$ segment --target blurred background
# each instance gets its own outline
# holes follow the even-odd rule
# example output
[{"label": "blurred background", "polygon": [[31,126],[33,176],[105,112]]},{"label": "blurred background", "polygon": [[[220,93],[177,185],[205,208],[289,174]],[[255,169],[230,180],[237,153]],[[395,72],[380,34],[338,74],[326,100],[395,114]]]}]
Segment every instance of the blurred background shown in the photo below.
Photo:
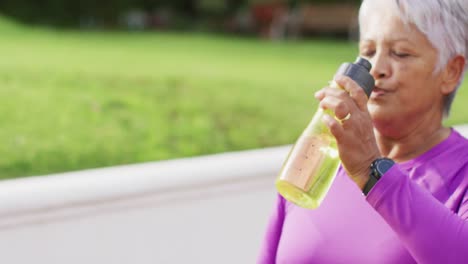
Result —
[{"label": "blurred background", "polygon": [[[314,1],[272,1],[194,0],[190,1],[126,0],[1,0],[0,5],[0,118],[2,125],[0,132],[0,178],[4,179],[185,157],[292,144],[315,111],[314,91],[326,85],[341,62],[354,60],[357,54],[357,20],[358,0]],[[449,125],[468,122],[468,115],[461,103],[468,98],[465,82],[456,99]]]},{"label": "blurred background", "polygon": [[[276,198],[274,179],[290,148],[315,112],[317,105],[313,92],[326,85],[342,62],[354,61],[357,55],[357,11],[360,0],[285,1],[181,0],[0,0],[0,248],[8,248],[2,252],[2,263],[44,263],[53,264],[110,263],[117,264],[140,263],[253,263],[257,255],[270,210]],[[468,124],[466,81],[455,100],[448,125]]]}]

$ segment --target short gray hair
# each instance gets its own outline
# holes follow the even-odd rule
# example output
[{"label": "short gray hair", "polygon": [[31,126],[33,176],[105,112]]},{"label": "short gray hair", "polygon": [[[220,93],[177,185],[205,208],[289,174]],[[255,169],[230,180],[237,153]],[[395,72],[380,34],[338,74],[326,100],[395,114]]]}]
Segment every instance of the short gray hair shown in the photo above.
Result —
[{"label": "short gray hair", "polygon": [[[434,71],[440,71],[452,57],[462,55],[468,62],[468,0],[363,0],[359,14],[360,24],[364,15],[371,8],[385,8],[390,6],[382,6],[382,2],[392,5],[394,13],[406,24],[412,24],[427,37],[433,46],[437,49],[439,54],[438,63]],[[457,91],[461,84],[468,68],[468,63],[465,62],[464,71],[454,91],[445,97],[444,106],[444,115],[446,118],[449,114],[451,106]]]}]

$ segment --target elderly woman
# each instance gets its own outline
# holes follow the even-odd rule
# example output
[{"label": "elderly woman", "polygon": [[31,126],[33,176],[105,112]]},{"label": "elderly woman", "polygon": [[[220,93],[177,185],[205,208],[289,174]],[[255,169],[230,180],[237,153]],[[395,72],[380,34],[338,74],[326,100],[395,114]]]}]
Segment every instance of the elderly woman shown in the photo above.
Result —
[{"label": "elderly woman", "polygon": [[359,13],[360,32],[359,55],[368,59],[373,65],[371,73],[375,79],[375,87],[368,101],[360,87],[348,77],[339,76],[334,78],[346,91],[326,88],[315,93],[322,108],[333,110],[337,119],[345,119],[341,123],[329,116],[325,116],[324,121],[337,141],[342,166],[327,196],[320,207],[314,210],[299,208],[278,195],[276,206],[270,219],[258,263],[468,263],[468,140],[453,129],[444,127],[442,121],[448,115],[452,101],[467,69],[468,45],[468,0],[364,0]]}]

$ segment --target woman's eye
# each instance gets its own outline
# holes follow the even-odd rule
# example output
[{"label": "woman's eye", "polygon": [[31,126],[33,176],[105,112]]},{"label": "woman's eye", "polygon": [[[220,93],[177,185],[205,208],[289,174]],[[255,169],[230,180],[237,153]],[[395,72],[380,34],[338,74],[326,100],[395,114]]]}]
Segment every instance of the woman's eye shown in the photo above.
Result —
[{"label": "woman's eye", "polygon": [[410,54],[403,52],[393,51],[392,53],[396,56],[400,58],[405,58],[409,56],[410,56]]}]

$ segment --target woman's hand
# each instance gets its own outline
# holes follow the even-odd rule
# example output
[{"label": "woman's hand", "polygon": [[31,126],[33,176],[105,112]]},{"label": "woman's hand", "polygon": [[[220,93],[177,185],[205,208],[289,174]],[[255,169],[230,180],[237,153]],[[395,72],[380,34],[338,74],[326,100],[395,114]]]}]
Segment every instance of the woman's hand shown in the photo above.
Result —
[{"label": "woman's hand", "polygon": [[362,189],[369,178],[369,168],[372,161],[381,156],[376,141],[374,133],[372,120],[367,107],[367,96],[361,87],[349,77],[345,76],[336,76],[335,80],[344,90],[326,87],[317,92],[315,96],[320,102],[320,106],[324,109],[328,109],[335,113],[335,117],[328,115],[324,116],[323,121],[327,126],[336,139],[340,157],[343,167],[354,182]]}]

